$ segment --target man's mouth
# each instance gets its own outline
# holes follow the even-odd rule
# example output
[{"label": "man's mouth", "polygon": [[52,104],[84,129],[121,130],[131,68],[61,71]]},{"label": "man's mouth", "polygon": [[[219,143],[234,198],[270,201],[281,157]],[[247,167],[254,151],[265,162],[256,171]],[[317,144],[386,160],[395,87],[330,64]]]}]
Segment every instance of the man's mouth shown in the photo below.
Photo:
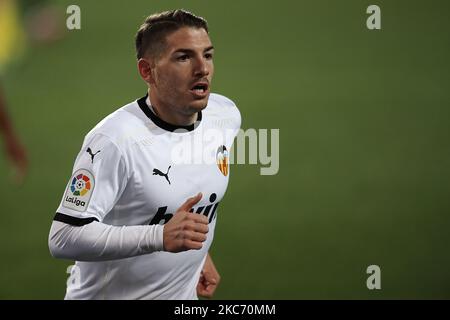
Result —
[{"label": "man's mouth", "polygon": [[206,96],[209,90],[209,84],[206,82],[198,82],[194,84],[190,91],[196,96],[202,98]]}]

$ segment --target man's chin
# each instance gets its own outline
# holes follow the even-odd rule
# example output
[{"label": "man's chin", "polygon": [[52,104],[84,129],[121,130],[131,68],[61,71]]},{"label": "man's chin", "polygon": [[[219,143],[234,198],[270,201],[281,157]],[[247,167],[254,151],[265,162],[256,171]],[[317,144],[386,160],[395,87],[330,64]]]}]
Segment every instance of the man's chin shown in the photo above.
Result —
[{"label": "man's chin", "polygon": [[196,100],[192,102],[189,104],[189,108],[190,110],[198,112],[206,108],[208,102],[209,94],[208,97],[201,99]]}]

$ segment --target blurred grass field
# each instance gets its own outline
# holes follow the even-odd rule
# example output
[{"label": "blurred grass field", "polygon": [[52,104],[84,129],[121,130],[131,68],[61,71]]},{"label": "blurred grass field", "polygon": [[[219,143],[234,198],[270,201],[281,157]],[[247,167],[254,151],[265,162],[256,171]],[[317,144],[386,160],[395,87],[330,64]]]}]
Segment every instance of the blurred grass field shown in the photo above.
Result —
[{"label": "blurred grass field", "polygon": [[[133,43],[134,33],[146,15],[166,9],[185,8],[209,19],[212,42],[216,48],[213,90],[234,99],[240,109],[244,128],[280,128],[280,172],[274,176],[260,176],[258,165],[233,165],[228,192],[220,207],[212,254],[223,279],[215,297],[219,299],[422,299],[450,298],[450,92],[449,1],[375,1],[381,7],[382,30],[370,31],[366,27],[368,1],[131,1],[78,1],[82,17],[82,30],[68,32],[64,40],[49,46],[36,46],[7,75],[3,83],[14,121],[29,151],[31,166],[28,178],[22,187],[13,186],[9,178],[9,167],[5,157],[0,157],[0,193],[1,197],[0,234],[0,299],[62,299],[65,291],[66,267],[72,262],[53,259],[48,252],[47,241],[49,228],[85,134],[107,114],[145,93],[146,88],[136,72]],[[366,268],[373,263],[381,267],[381,290],[368,291]],[[74,1],[57,1],[64,9]]]}]

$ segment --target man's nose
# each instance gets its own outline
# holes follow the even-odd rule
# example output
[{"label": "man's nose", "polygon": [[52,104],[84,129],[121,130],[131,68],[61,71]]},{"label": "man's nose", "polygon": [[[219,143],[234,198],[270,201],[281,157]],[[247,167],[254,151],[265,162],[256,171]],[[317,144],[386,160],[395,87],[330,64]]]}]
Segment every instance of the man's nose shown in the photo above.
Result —
[{"label": "man's nose", "polygon": [[197,62],[196,63],[194,72],[196,76],[200,76],[205,77],[203,76],[208,76],[210,72],[208,63],[207,62],[204,58],[199,58]]}]

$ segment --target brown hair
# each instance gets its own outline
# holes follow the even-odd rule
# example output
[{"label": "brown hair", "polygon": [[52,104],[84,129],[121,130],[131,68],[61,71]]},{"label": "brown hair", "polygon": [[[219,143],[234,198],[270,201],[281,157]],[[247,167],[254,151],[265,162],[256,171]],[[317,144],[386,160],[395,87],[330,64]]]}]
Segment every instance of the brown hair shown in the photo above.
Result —
[{"label": "brown hair", "polygon": [[178,10],[167,11],[153,14],[147,17],[144,22],[140,27],[135,37],[135,43],[137,59],[142,58],[147,53],[154,55],[158,55],[164,47],[166,37],[171,33],[172,33],[183,27],[203,28],[208,33],[208,27],[207,22],[204,18],[197,16],[190,12],[183,9],[176,9]]}]

